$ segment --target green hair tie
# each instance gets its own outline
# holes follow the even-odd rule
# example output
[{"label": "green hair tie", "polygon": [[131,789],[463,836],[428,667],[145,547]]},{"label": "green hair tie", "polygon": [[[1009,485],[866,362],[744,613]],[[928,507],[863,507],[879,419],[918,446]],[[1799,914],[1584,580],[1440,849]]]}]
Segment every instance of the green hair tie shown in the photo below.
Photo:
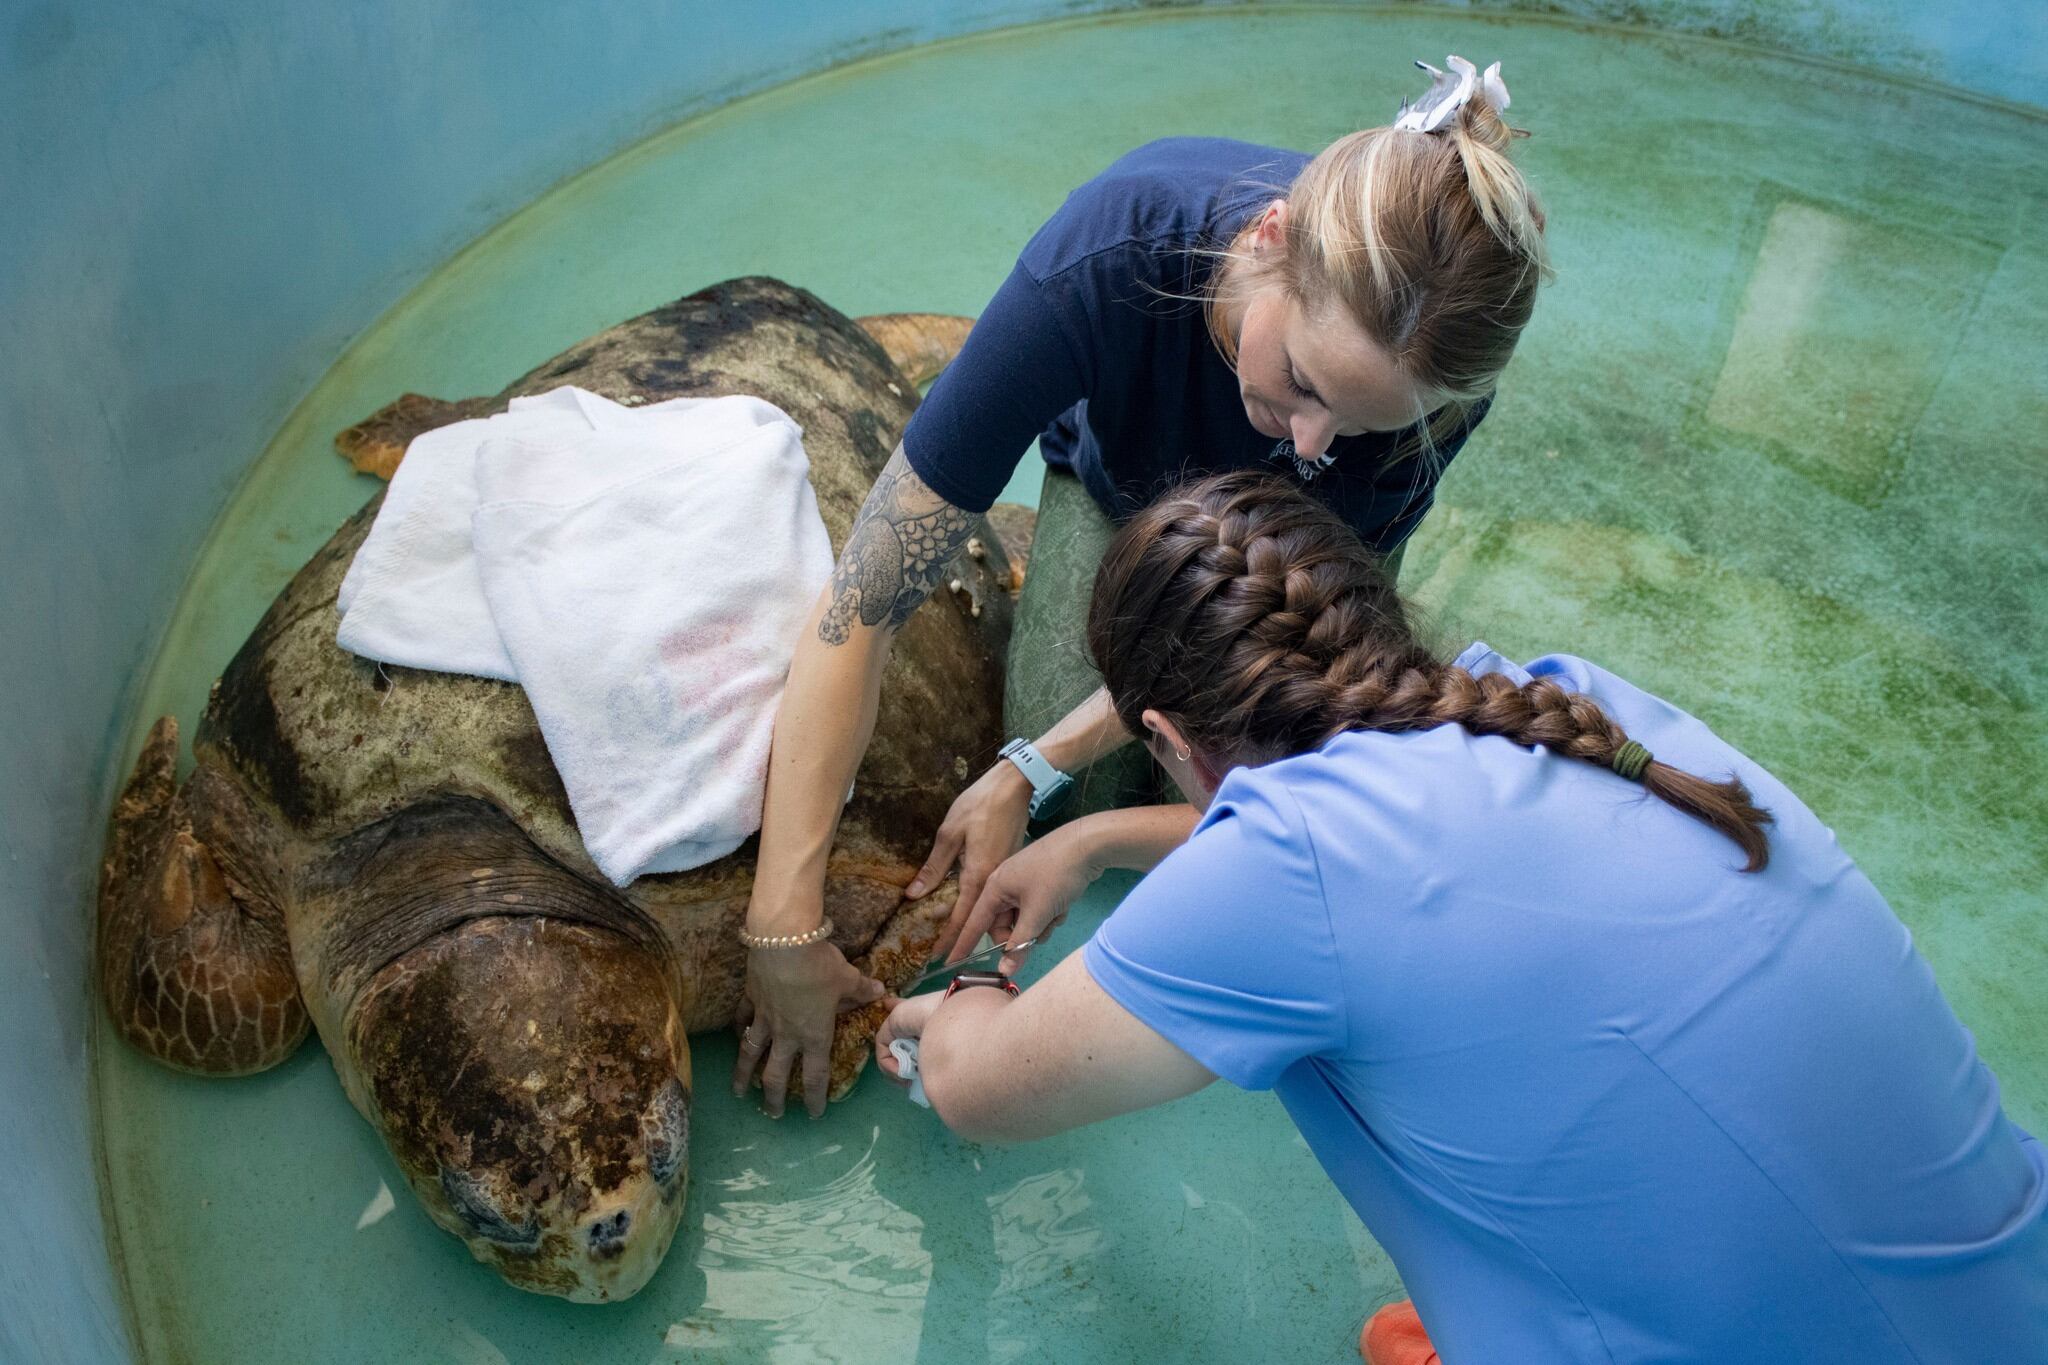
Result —
[{"label": "green hair tie", "polygon": [[1626,741],[1615,753],[1610,764],[1616,773],[1631,781],[1639,781],[1653,757],[1649,750],[1633,739]]}]

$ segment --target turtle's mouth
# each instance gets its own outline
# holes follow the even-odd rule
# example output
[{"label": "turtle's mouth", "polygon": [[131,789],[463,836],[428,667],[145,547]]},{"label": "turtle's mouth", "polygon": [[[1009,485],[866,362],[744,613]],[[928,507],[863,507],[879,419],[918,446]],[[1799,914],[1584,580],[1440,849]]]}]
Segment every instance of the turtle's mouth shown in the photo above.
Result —
[{"label": "turtle's mouth", "polygon": [[509,1281],[524,1288],[585,1301],[619,1299],[638,1291],[659,1263],[680,1217],[687,1180],[690,1094],[687,1046],[661,959],[616,933],[588,925],[530,917],[468,920],[408,952],[372,977],[348,1015],[348,1040],[378,1127],[430,1214]]}]

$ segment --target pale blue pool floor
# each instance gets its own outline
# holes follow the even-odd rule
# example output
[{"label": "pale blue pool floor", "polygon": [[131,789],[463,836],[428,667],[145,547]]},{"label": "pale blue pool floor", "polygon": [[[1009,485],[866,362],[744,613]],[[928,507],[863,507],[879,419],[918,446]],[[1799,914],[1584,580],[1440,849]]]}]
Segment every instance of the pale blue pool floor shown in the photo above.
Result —
[{"label": "pale blue pool floor", "polygon": [[[1502,58],[1531,139],[1518,152],[1548,202],[1561,279],[1542,302],[1493,415],[1450,473],[1406,570],[1452,643],[1481,634],[1512,655],[1571,648],[1691,707],[1801,790],[1894,901],[2027,1125],[2048,1123],[2048,855],[2044,692],[2048,255],[2042,225],[2048,134],[2037,116],[1722,45],[1531,21],[1350,9],[1172,15],[1024,29],[883,59],[783,88],[668,132],[566,184],[448,263],[349,350],[254,465],[190,582],[135,725],[167,710],[193,721],[209,683],[286,578],[373,489],[329,451],[331,434],[408,388],[452,398],[489,390],[586,334],[728,275],[781,274],[848,312],[976,311],[1064,192],[1133,144],[1168,133],[1216,133],[1307,148],[1384,117],[1411,87],[1410,57]],[[690,1208],[666,1265],[635,1300],[591,1309],[510,1291],[421,1215],[315,1044],[262,1078],[212,1083],[166,1073],[102,1038],[97,1075],[109,1217],[145,1355],[153,1361],[1344,1361],[1365,1314],[1399,1292],[1391,1266],[1335,1194],[1273,1100],[1217,1087],[1166,1109],[1011,1151],[958,1143],[888,1087],[868,1082],[824,1121],[770,1121],[722,1092],[730,1040],[698,1039]],[[1054,950],[1076,946],[1117,898],[1108,886],[1078,910]]]}]

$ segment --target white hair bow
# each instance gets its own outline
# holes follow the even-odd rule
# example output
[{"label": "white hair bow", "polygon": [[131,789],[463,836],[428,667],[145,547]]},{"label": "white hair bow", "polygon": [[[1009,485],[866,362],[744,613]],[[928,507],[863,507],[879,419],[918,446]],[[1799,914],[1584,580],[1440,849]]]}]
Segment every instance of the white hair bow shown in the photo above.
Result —
[{"label": "white hair bow", "polygon": [[1481,75],[1472,63],[1455,54],[1447,57],[1448,72],[1419,60],[1414,63],[1417,67],[1432,74],[1432,83],[1420,99],[1412,104],[1404,100],[1393,127],[1400,130],[1432,132],[1443,126],[1455,112],[1467,103],[1476,87],[1483,90],[1496,112],[1506,111],[1510,103],[1508,91],[1500,75],[1500,62],[1494,62]]}]

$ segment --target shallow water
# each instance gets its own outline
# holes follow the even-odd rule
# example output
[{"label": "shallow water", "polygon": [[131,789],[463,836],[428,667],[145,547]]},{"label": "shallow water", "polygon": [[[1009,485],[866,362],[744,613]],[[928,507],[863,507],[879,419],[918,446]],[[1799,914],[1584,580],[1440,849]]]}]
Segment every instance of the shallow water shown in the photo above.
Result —
[{"label": "shallow water", "polygon": [[[770,92],[664,134],[564,185],[449,262],[337,362],[254,467],[194,573],[136,726],[165,710],[193,723],[209,683],[292,572],[374,488],[330,453],[329,436],[406,389],[453,397],[488,391],[588,333],[720,278],[759,271],[792,279],[848,312],[977,310],[1064,191],[1135,143],[1168,133],[1216,133],[1309,148],[1384,116],[1411,87],[1409,57],[1504,58],[1519,118],[1538,133],[1517,154],[1546,197],[1559,269],[1487,424],[1449,473],[1405,571],[1451,637],[1483,636],[1511,655],[1580,652],[1697,712],[1800,790],[1894,902],[2027,1126],[2048,1125],[2048,839],[2037,796],[2048,787],[2042,526],[2048,507],[2048,238],[2048,125],[2007,108],[1720,44],[1520,19],[1307,10],[1186,14],[1021,29],[866,63]],[[1166,1109],[1012,1151],[957,1142],[888,1087],[868,1082],[823,1122],[772,1122],[721,1092],[731,1041],[698,1039],[690,1207],[667,1264],[635,1300],[591,1309],[512,1292],[419,1213],[374,1134],[348,1107],[318,1046],[257,1079],[213,1083],[170,1074],[103,1039],[97,1076],[112,1223],[146,1356],[160,1361],[1346,1360],[1364,1314],[1399,1291],[1390,1265],[1331,1188],[1273,1100],[1217,1087]],[[1090,898],[1052,950],[1071,949],[1113,903],[1122,883]]]}]

